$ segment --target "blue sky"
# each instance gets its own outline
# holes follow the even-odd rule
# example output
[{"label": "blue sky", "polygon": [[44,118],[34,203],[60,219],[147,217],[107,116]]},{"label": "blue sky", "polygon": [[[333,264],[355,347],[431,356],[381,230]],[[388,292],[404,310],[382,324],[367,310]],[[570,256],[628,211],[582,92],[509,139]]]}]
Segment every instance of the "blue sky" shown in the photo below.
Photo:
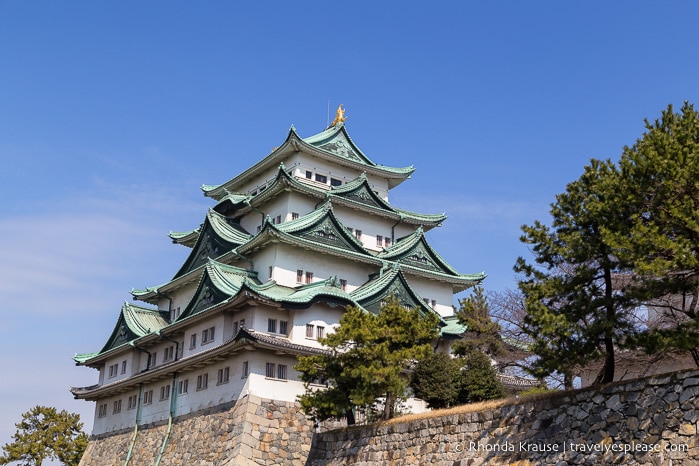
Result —
[{"label": "blue sky", "polygon": [[486,289],[515,288],[512,264],[528,251],[518,241],[520,224],[547,219],[548,206],[567,183],[577,178],[590,158],[614,158],[644,132],[643,120],[656,118],[669,103],[698,102],[699,40],[690,20],[699,14],[699,5],[693,2],[514,2],[231,2],[217,1],[25,2],[0,0],[0,310],[0,368],[8,381],[0,386],[0,444],[8,442],[21,413],[39,403],[79,412],[90,430],[93,404],[72,400],[67,387],[93,384],[98,374],[91,369],[73,367],[72,354],[98,350],[111,332],[123,300],[130,300],[129,290],[166,282],[188,254],[185,248],[171,244],[165,234],[197,227],[209,203],[198,186],[223,182],[280,145],[292,123],[302,137],[314,134],[326,127],[328,109],[345,103],[349,133],[367,155],[380,164],[418,167],[412,179],[393,190],[391,200],[397,207],[430,213],[447,212],[447,223],[427,235],[438,251],[463,273],[487,272]]}]

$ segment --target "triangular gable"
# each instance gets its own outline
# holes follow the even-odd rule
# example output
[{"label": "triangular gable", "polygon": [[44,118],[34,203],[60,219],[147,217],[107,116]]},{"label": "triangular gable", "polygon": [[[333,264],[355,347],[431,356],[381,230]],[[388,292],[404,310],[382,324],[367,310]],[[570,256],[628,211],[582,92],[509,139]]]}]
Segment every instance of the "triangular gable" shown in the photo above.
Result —
[{"label": "triangular gable", "polygon": [[104,346],[98,354],[101,354],[125,344],[135,339],[165,327],[167,323],[162,317],[157,309],[150,309],[125,303],[122,307],[119,317],[112,333]]},{"label": "triangular gable", "polygon": [[360,305],[367,310],[374,313],[379,313],[382,302],[391,295],[396,297],[402,305],[412,308],[418,308],[423,315],[427,313],[432,313],[438,316],[441,324],[444,325],[442,318],[430,307],[425,304],[408,283],[403,274],[395,264],[390,270],[385,270],[360,287],[353,291],[350,295]]},{"label": "triangular gable", "polygon": [[358,203],[393,212],[395,211],[390,205],[374,192],[369,185],[366,175],[363,172],[359,177],[341,186],[331,188],[329,195],[353,201]]},{"label": "triangular gable", "polygon": [[303,139],[304,142],[313,146],[324,150],[340,157],[371,166],[376,166],[354,143],[349,136],[345,128],[344,124],[339,124],[316,135]]},{"label": "triangular gable", "polygon": [[205,263],[210,259],[215,259],[228,252],[248,240],[251,236],[232,226],[227,224],[225,219],[219,214],[213,211],[209,211],[198,238],[190,254],[180,269],[173,278],[173,280],[199,267]]},{"label": "triangular gable", "polygon": [[438,254],[434,250],[427,241],[422,227],[418,227],[412,234],[397,240],[395,244],[383,251],[377,256],[384,260],[398,261],[402,264],[454,276],[459,276],[460,274]]},{"label": "triangular gable", "polygon": [[294,220],[278,225],[272,225],[268,223],[269,227],[275,228],[281,232],[300,239],[362,254],[369,255],[368,251],[364,248],[362,243],[351,234],[341,223],[334,214],[331,203],[327,202],[316,210],[298,219]]},{"label": "triangular gable", "polygon": [[245,283],[250,273],[248,271],[209,260],[195,292],[184,310],[177,320],[179,321],[208,309],[225,301],[238,293]]}]

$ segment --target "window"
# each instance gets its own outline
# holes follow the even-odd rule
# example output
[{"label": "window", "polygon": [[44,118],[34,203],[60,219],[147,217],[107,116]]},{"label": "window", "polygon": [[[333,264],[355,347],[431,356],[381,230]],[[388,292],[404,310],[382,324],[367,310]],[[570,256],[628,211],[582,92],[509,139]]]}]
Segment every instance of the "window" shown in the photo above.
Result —
[{"label": "window", "polygon": [[278,379],[287,380],[287,367],[288,366],[279,364],[277,368],[277,377]]},{"label": "window", "polygon": [[170,318],[171,322],[173,322],[179,317],[180,313],[180,307],[179,307],[172,309],[170,312]]},{"label": "window", "polygon": [[174,357],[174,345],[172,345],[164,349],[165,350],[163,359],[164,363],[166,361],[172,360]]},{"label": "window", "polygon": [[218,370],[218,374],[217,383],[219,385],[224,384],[229,382],[230,370],[229,366],[225,368],[221,369]]},{"label": "window", "polygon": [[282,223],[281,220],[281,215],[277,215],[275,219],[276,220],[276,224],[278,224]]},{"label": "window", "polygon": [[362,235],[362,231],[358,229],[354,231],[354,233],[355,237],[359,240],[361,240]]},{"label": "window", "polygon": [[294,220],[298,219],[299,217],[299,213],[293,212],[291,214],[291,219]]},{"label": "window", "polygon": [[169,399],[170,395],[170,386],[169,384],[167,385],[161,386],[160,391],[160,401]]},{"label": "window", "polygon": [[258,189],[259,193],[261,193],[265,190],[267,186],[265,185],[266,186],[262,186]]},{"label": "window", "polygon": [[101,404],[99,407],[98,413],[98,417],[101,418],[106,417],[107,413],[107,404]]},{"label": "window", "polygon": [[241,319],[240,322],[240,328],[244,328],[245,326],[245,319]]},{"label": "window", "polygon": [[202,331],[202,345],[205,344],[212,342],[214,340],[215,328],[216,327],[211,327]]},{"label": "window", "polygon": [[133,395],[131,396],[130,397],[129,395],[127,408],[128,410],[135,409],[137,405],[137,395]]},{"label": "window", "polygon": [[343,291],[346,291],[347,289],[347,280],[345,279],[340,279],[340,286]]},{"label": "window", "polygon": [[272,333],[276,333],[277,329],[277,320],[275,319],[268,319],[268,332]]},{"label": "window", "polygon": [[113,406],[113,414],[121,413],[122,401],[121,399],[119,400],[114,401]]},{"label": "window", "polygon": [[436,300],[432,299],[431,302],[431,307],[434,309],[436,306]]},{"label": "window", "polygon": [[124,374],[126,373],[127,363],[127,361],[125,360],[123,361],[122,362],[121,373]]},{"label": "window", "polygon": [[275,378],[276,372],[276,365],[273,363],[266,363],[266,377],[269,378]]},{"label": "window", "polygon": [[342,185],[342,181],[334,178],[331,178],[330,184],[332,185],[330,186],[338,186]]},{"label": "window", "polygon": [[240,378],[247,378],[249,374],[249,365],[248,361],[244,361],[242,367],[242,377]]},{"label": "window", "polygon": [[389,247],[390,247],[392,242],[391,238],[387,237],[385,237],[384,243],[384,247],[388,248]]},{"label": "window", "polygon": [[313,175],[312,171],[307,171],[309,170],[305,171],[305,177],[308,179],[312,179]]},{"label": "window", "polygon": [[383,237],[380,235],[376,235],[376,246],[381,247],[383,247]]},{"label": "window", "polygon": [[301,269],[297,269],[297,274],[296,279],[297,283],[302,283],[303,279],[303,270]]},{"label": "window", "polygon": [[313,277],[313,272],[311,272],[307,271],[306,273],[305,271],[305,283],[308,284],[312,283]]},{"label": "window", "polygon": [[268,269],[268,274],[269,280],[272,280],[273,278],[273,266],[269,266]]},{"label": "window", "polygon": [[317,326],[316,329],[316,335],[319,339],[324,337],[324,327],[322,326]]},{"label": "window", "polygon": [[285,335],[289,334],[288,333],[288,325],[287,321],[280,321],[279,324],[279,333]]},{"label": "window", "polygon": [[157,352],[153,352],[152,354],[151,363],[151,367],[155,366],[157,362]]},{"label": "window", "polygon": [[118,364],[114,364],[109,366],[109,378],[111,378],[115,377],[118,373],[119,366]]},{"label": "window", "polygon": [[196,347],[197,341],[197,334],[192,334],[190,338],[190,349],[192,349]]},{"label": "window", "polygon": [[149,390],[144,392],[143,400],[143,404],[146,405],[148,405],[152,403],[153,397],[153,390]]},{"label": "window", "polygon": [[184,380],[179,381],[178,391],[179,395],[188,393],[188,379],[184,379]]},{"label": "window", "polygon": [[208,373],[204,373],[206,374],[199,375],[197,378],[197,390],[203,390],[208,388]]},{"label": "window", "polygon": [[327,182],[327,176],[318,174],[316,172],[315,177],[315,181],[326,184]]},{"label": "window", "polygon": [[233,327],[233,332],[234,336],[237,335],[239,328],[239,322],[237,321],[235,321]]},{"label": "window", "polygon": [[312,324],[306,324],[306,338],[313,338],[314,334],[314,325]]}]

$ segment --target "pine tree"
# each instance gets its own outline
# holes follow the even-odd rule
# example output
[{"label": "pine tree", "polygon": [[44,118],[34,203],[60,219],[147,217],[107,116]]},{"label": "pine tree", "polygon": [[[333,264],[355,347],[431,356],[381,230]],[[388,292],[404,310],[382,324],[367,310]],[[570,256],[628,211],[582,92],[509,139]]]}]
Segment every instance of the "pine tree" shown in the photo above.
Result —
[{"label": "pine tree", "polygon": [[[381,306],[379,313],[375,315],[356,307],[350,307],[343,315],[335,331],[319,341],[330,350],[330,354],[301,357],[296,367],[306,385],[307,392],[298,398],[305,413],[318,421],[347,416],[350,425],[353,419],[351,412],[354,407],[370,406],[379,398],[385,398],[384,407],[381,419],[387,419],[392,416],[396,402],[404,396],[409,380],[409,370],[413,364],[432,353],[431,343],[437,336],[438,317],[432,313],[421,315],[418,309],[408,309],[394,297],[389,297]],[[311,385],[319,381],[327,381],[329,387],[325,390],[319,390]]]},{"label": "pine tree", "polygon": [[64,410],[58,411],[54,407],[37,406],[22,415],[22,421],[16,424],[17,431],[13,436],[13,442],[2,447],[4,454],[0,459],[0,465],[19,461],[22,466],[41,466],[44,460],[58,460],[66,466],[77,466],[88,443],[88,435],[81,431],[83,425],[79,419],[79,415],[70,413]]}]

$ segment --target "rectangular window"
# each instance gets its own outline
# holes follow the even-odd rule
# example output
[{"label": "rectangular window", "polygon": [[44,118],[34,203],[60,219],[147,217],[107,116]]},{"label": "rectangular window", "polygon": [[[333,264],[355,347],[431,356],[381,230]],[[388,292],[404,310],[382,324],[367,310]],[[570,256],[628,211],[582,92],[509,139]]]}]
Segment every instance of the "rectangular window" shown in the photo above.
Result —
[{"label": "rectangular window", "polygon": [[381,247],[383,247],[383,237],[380,235],[376,235],[376,246]]},{"label": "rectangular window", "polygon": [[347,290],[347,280],[345,279],[340,279],[340,285],[342,290],[345,291]]},{"label": "rectangular window", "polygon": [[128,397],[128,404],[127,408],[128,410],[135,409],[137,405],[137,395],[133,395]]},{"label": "rectangular window", "polygon": [[301,269],[297,269],[297,274],[296,279],[297,283],[302,283],[303,279],[303,270]]},{"label": "rectangular window", "polygon": [[240,328],[244,328],[245,326],[245,319],[241,319],[240,322]]},{"label": "rectangular window", "polygon": [[107,404],[101,404],[99,407],[98,413],[98,417],[101,418],[106,417],[107,413]]},{"label": "rectangular window", "polygon": [[160,401],[169,399],[170,395],[170,385],[165,385],[160,387]]},{"label": "rectangular window", "polygon": [[211,327],[202,331],[202,345],[205,344],[212,342],[214,339],[215,331],[215,327]]},{"label": "rectangular window", "polygon": [[179,381],[178,391],[180,395],[188,393],[188,379],[184,379],[184,380]]},{"label": "rectangular window", "polygon": [[332,178],[331,179],[331,186],[338,186],[342,185],[342,181],[338,179]]},{"label": "rectangular window", "polygon": [[113,414],[116,414],[121,412],[122,402],[122,400],[115,400],[113,404]]},{"label": "rectangular window", "polygon": [[288,333],[288,325],[287,321],[280,321],[279,324],[279,333],[283,335],[287,335]]},{"label": "rectangular window", "polygon": [[151,367],[154,367],[156,365],[157,361],[157,352],[153,352],[152,355],[151,363]]},{"label": "rectangular window", "polygon": [[361,240],[362,235],[362,231],[358,229],[354,231],[354,233],[355,237],[359,240]]},{"label": "rectangular window", "polygon": [[169,361],[173,359],[174,359],[174,345],[165,348],[165,349],[163,361]]},{"label": "rectangular window", "polygon": [[170,317],[171,323],[173,322],[179,317],[180,313],[180,307],[178,307],[176,308],[171,310],[170,313]]},{"label": "rectangular window", "polygon": [[309,170],[305,171],[305,177],[308,179],[312,179],[313,175],[312,171],[307,171]]},{"label": "rectangular window", "polygon": [[237,335],[239,328],[239,322],[237,321],[235,321],[233,327],[233,334],[234,336]]},{"label": "rectangular window", "polygon": [[276,333],[277,329],[277,320],[275,319],[268,319],[268,332],[271,333]]},{"label": "rectangular window", "polygon": [[312,283],[313,277],[313,272],[311,272],[307,271],[306,273],[305,271],[305,283],[308,284]]},{"label": "rectangular window", "polygon": [[277,215],[276,218],[276,224],[278,224],[282,223],[282,220],[281,215]]},{"label": "rectangular window", "polygon": [[190,349],[194,349],[196,347],[197,341],[197,334],[192,334],[190,338]]},{"label": "rectangular window", "polygon": [[247,378],[249,374],[249,365],[248,361],[244,361],[242,367],[242,377],[240,378]]},{"label": "rectangular window", "polygon": [[283,380],[287,380],[287,367],[288,366],[279,364],[277,368],[277,378]]},{"label": "rectangular window", "polygon": [[313,338],[314,334],[314,325],[312,324],[306,324],[306,338]]},{"label": "rectangular window", "polygon": [[114,364],[109,366],[109,378],[111,378],[115,377],[118,373],[118,364]]},{"label": "rectangular window", "polygon": [[204,373],[206,374],[199,375],[197,378],[197,390],[203,390],[208,388],[208,373]]},{"label": "rectangular window", "polygon": [[326,184],[327,182],[327,176],[318,174],[316,172],[315,179],[316,181],[322,183]]},{"label": "rectangular window", "polygon": [[275,378],[276,374],[276,367],[274,363],[266,363],[266,377],[269,378]]},{"label": "rectangular window", "polygon": [[354,229],[351,227],[347,227],[347,230],[351,233],[349,234],[354,234]]},{"label": "rectangular window", "polygon": [[127,363],[127,361],[125,360],[123,361],[122,362],[121,373],[124,374],[126,373]]},{"label": "rectangular window", "polygon": [[268,268],[268,272],[269,280],[272,280],[273,278],[273,266],[269,266]]},{"label": "rectangular window", "polygon": [[153,397],[153,390],[149,390],[144,392],[143,400],[143,404],[146,405],[148,405],[152,403]]},{"label": "rectangular window", "polygon": [[224,384],[229,382],[230,370],[229,366],[225,368],[221,369],[218,370],[218,374],[217,383],[219,385]]},{"label": "rectangular window", "polygon": [[384,243],[384,247],[388,248],[389,247],[390,247],[392,242],[390,237],[385,237]]},{"label": "rectangular window", "polygon": [[431,307],[434,309],[436,306],[436,300],[432,299],[434,300],[431,300]]},{"label": "rectangular window", "polygon": [[299,217],[299,213],[293,212],[291,214],[291,219],[294,220],[298,219]]},{"label": "rectangular window", "polygon": [[316,329],[316,335],[318,339],[323,338],[324,336],[324,327],[322,326],[317,326]]}]

